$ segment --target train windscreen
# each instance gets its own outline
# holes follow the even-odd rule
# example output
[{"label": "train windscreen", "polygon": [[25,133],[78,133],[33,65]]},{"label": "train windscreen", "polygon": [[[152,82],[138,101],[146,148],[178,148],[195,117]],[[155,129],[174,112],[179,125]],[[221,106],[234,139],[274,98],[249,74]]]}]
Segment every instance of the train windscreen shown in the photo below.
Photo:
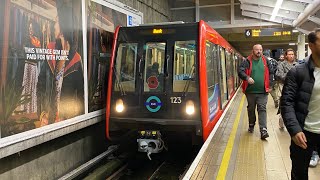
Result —
[{"label": "train windscreen", "polygon": [[[187,102],[192,101],[195,107],[199,107],[199,93],[198,66],[197,58],[198,54],[198,27],[196,22],[192,24],[149,27],[145,26],[139,27],[124,27],[119,29],[118,35],[113,70],[112,68],[113,80],[111,100],[111,117],[142,118],[149,118],[168,119],[172,120],[179,119],[196,119],[195,117],[199,116],[199,111],[193,116],[186,114],[186,108]],[[115,110],[117,103],[123,105],[123,112],[120,113]]]},{"label": "train windscreen", "polygon": [[135,66],[137,59],[137,43],[121,43],[118,48],[118,49],[117,55],[118,54],[116,61],[117,61],[115,73],[116,79],[116,85],[114,86],[114,90],[116,91],[120,91],[121,89],[126,92],[131,92],[135,91],[135,78],[136,70]]},{"label": "train windscreen", "polygon": [[150,42],[146,43],[144,48],[145,50],[145,60],[144,87],[144,92],[163,92],[164,90],[164,71],[165,57],[165,53],[166,43],[164,42]]},{"label": "train windscreen", "polygon": [[[196,86],[194,79],[195,73],[195,63],[196,51],[195,49],[196,45],[194,40],[191,40],[187,41],[176,41],[175,44],[174,57],[173,78],[173,92],[196,92],[197,87]],[[189,82],[189,87],[188,85]]]}]

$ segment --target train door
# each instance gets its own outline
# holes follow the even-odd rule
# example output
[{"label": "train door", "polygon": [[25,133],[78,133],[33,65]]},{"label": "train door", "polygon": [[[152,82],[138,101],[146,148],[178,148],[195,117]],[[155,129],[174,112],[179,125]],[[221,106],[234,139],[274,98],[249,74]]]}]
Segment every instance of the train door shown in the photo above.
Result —
[{"label": "train door", "polygon": [[165,56],[167,55],[166,49],[167,43],[163,41],[155,42],[147,42],[137,41],[132,43],[123,42],[118,45],[117,55],[115,67],[113,70],[115,75],[115,79],[113,99],[113,104],[117,104],[119,99],[124,104],[125,110],[123,113],[118,113],[115,115],[119,116],[135,118],[160,117],[163,115],[166,109],[166,87],[168,87],[168,82],[165,78],[165,72],[169,56]]},{"label": "train door", "polygon": [[140,100],[144,108],[142,108],[144,114],[148,114],[148,117],[152,116],[159,117],[159,118],[163,116],[167,110],[167,97],[168,81],[166,77],[167,71],[168,62],[170,57],[167,51],[167,42],[163,41],[159,41],[155,42],[147,42],[143,43],[142,48],[143,59],[138,65],[139,73],[142,73],[141,78],[138,84],[141,88],[140,95]]},{"label": "train door", "polygon": [[228,95],[227,88],[227,84],[226,65],[226,61],[225,52],[224,48],[220,47],[219,49],[221,50],[219,51],[220,57],[220,80],[219,82],[221,86],[220,90],[221,96],[221,100],[222,108],[224,108],[227,103]]},{"label": "train door", "polygon": [[213,121],[217,114],[220,109],[221,105],[220,97],[218,71],[218,46],[213,43],[207,40],[206,45],[206,67],[207,73],[206,71],[207,76],[208,94],[209,115],[209,121]]},{"label": "train door", "polygon": [[146,108],[142,111],[149,116],[148,117],[175,119],[179,119],[183,118],[186,119],[184,114],[178,113],[176,112],[182,112],[182,105],[186,103],[185,98],[192,100],[195,99],[194,93],[197,91],[197,87],[195,78],[196,68],[196,43],[194,40],[178,41],[172,39],[167,41],[147,42],[143,44],[144,70],[143,76],[140,82],[141,90],[141,100],[144,104]]}]

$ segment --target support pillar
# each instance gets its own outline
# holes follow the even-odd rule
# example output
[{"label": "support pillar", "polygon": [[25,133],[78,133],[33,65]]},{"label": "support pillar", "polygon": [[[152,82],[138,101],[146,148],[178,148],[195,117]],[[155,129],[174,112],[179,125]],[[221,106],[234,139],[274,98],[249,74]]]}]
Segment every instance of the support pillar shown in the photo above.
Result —
[{"label": "support pillar", "polygon": [[234,0],[231,0],[231,22],[230,20],[231,24],[235,24],[235,14],[234,16],[235,12],[235,8],[234,5],[235,7]]},{"label": "support pillar", "polygon": [[298,37],[297,52],[297,59],[300,60],[304,59],[305,57],[305,34],[301,33],[300,33]]},{"label": "support pillar", "polygon": [[199,1],[201,0],[195,0],[195,17],[196,15],[195,20],[197,22],[199,22],[200,18],[200,14]]}]

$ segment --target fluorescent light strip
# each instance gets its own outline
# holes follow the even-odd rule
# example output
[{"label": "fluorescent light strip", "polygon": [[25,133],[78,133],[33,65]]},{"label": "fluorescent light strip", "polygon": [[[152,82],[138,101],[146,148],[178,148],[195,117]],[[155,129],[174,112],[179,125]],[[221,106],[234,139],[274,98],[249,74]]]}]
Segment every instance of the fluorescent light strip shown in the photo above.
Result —
[{"label": "fluorescent light strip", "polygon": [[283,1],[284,0],[277,0],[276,4],[273,10],[272,15],[270,19],[270,21],[274,21],[276,16],[277,15],[281,5]]}]

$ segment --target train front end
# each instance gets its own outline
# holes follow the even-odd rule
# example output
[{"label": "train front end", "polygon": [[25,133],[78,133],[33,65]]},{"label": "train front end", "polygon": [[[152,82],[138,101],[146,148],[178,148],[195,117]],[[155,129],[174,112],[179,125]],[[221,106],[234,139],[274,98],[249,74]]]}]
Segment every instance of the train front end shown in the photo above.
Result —
[{"label": "train front end", "polygon": [[193,23],[189,24],[184,24],[153,26],[129,27],[122,27],[117,30],[111,62],[107,100],[106,125],[107,137],[112,140],[114,132],[126,132],[129,130],[134,130],[138,132],[139,151],[151,152],[150,147],[154,147],[152,153],[160,152],[163,139],[170,139],[170,134],[179,132],[194,136],[193,139],[202,139],[202,127],[200,115],[198,64],[198,52],[197,48],[198,40],[198,23]]}]

